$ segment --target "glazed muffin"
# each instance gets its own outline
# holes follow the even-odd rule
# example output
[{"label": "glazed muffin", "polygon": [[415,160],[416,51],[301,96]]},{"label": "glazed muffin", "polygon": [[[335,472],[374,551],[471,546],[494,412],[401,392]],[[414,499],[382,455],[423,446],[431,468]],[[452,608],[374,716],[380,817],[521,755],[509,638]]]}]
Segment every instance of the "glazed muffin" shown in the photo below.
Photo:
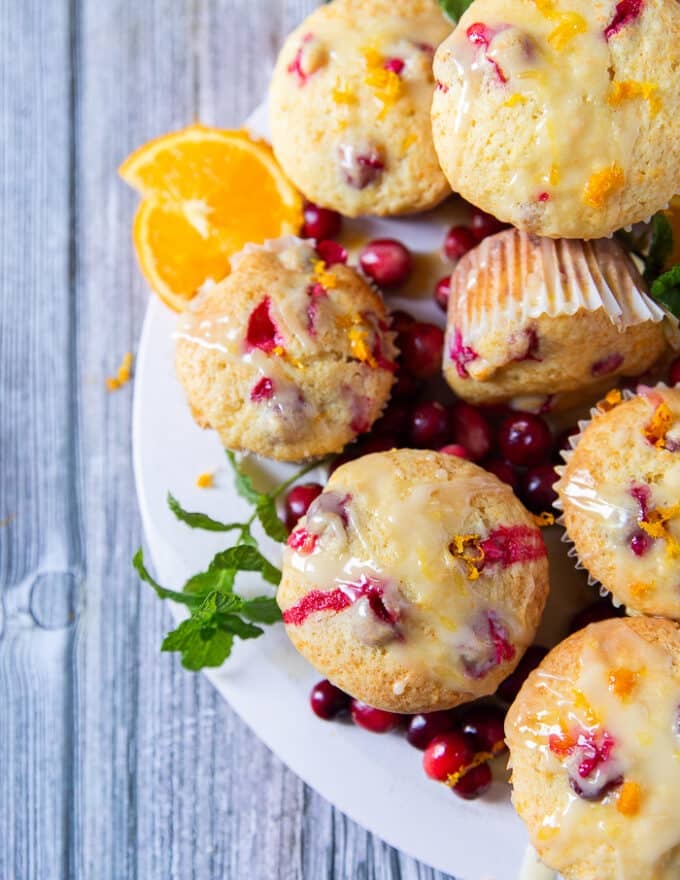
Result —
[{"label": "glazed muffin", "polygon": [[567,534],[581,563],[602,586],[631,611],[680,619],[680,435],[680,390],[659,386],[655,389],[641,388],[637,395],[609,409],[620,397],[617,392],[608,397],[604,412],[597,412],[578,437],[574,450],[565,454],[566,466],[558,469],[560,480],[556,485]]},{"label": "glazed muffin", "polygon": [[555,411],[595,402],[621,377],[641,376],[670,350],[668,338],[677,341],[677,322],[648,296],[646,286],[622,245],[610,238],[588,242],[539,238],[512,228],[485,240],[459,262],[451,278],[443,374],[456,394],[473,403],[510,402],[515,408],[536,411]]},{"label": "glazed muffin", "polygon": [[666,206],[677,190],[680,177],[680,95],[676,73],[680,65],[680,4],[675,0],[530,0],[512,3],[495,0],[475,0],[463,15],[454,33],[439,47],[434,64],[437,87],[433,104],[434,139],[440,161],[453,189],[479,207],[516,226],[543,236],[586,239],[603,237],[621,227],[643,220]]},{"label": "glazed muffin", "polygon": [[325,266],[310,243],[287,237],[261,247],[249,246],[232,261],[232,273],[222,282],[203,292],[178,322],[175,368],[197,424],[217,431],[224,446],[291,462],[340,451],[347,443],[370,428],[388,400],[393,380],[395,351],[382,299],[356,271],[344,265]]},{"label": "glazed muffin", "polygon": [[556,647],[526,681],[506,719],[506,739],[511,752],[513,804],[527,826],[531,841],[545,864],[561,873],[566,880],[675,880],[680,874],[680,679],[680,626],[660,618],[613,619],[586,627]]},{"label": "glazed muffin", "polygon": [[283,576],[277,597],[289,637],[297,649],[327,677],[348,693],[372,706],[405,713],[445,709],[491,693],[514,668],[535,634],[549,589],[545,544],[532,516],[521,505],[509,487],[475,465],[452,456],[426,451],[401,450],[368,455],[340,467],[291,535],[284,555]]},{"label": "glazed muffin", "polygon": [[337,0],[333,4],[320,6],[289,37],[281,51],[273,77],[270,96],[272,141],[276,157],[289,177],[308,199],[348,216],[370,215],[393,215],[424,210],[437,204],[451,192],[435,154],[429,116],[434,86],[432,63],[435,48],[452,30],[435,0],[402,0],[398,5],[386,0]]}]

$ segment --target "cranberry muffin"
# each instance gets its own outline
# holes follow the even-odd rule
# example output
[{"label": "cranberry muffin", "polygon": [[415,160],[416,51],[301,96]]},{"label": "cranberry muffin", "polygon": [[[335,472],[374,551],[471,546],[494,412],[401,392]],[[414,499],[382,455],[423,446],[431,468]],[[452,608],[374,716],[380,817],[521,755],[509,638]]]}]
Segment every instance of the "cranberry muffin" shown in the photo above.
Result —
[{"label": "cranberry muffin", "polygon": [[445,709],[494,692],[501,681],[512,671],[533,638],[549,591],[546,549],[539,529],[507,485],[477,466],[456,457],[429,451],[400,450],[364,456],[337,469],[288,540],[277,598],[291,642],[317,669],[348,693],[372,706],[405,713]]},{"label": "cranberry muffin", "polygon": [[[680,388],[640,388],[637,395],[603,412],[597,410],[591,422],[583,426],[573,451],[565,453],[566,465],[558,470],[561,478],[556,485],[567,534],[581,563],[597,581],[630,611],[680,619],[680,404]],[[613,404],[621,396],[616,393],[607,397]]]},{"label": "cranberry muffin", "polygon": [[434,67],[437,84],[432,110],[435,147],[452,188],[484,210],[516,226],[543,236],[586,239],[603,237],[624,226],[641,221],[665,207],[677,191],[680,174],[680,98],[676,75],[680,64],[680,4],[675,0],[532,0],[508,3],[504,0],[475,0],[462,17],[455,31],[437,50]]},{"label": "cranberry muffin", "polygon": [[289,37],[281,51],[273,77],[270,96],[272,144],[277,158],[287,175],[309,200],[347,215],[393,215],[424,210],[437,204],[451,192],[435,154],[429,117],[434,85],[431,62],[436,48],[452,29],[434,0],[336,0],[317,9]]},{"label": "cranberry muffin", "polygon": [[197,424],[215,429],[225,447],[286,461],[295,461],[339,451],[359,434],[368,430],[387,402],[393,382],[395,350],[383,301],[358,272],[344,265],[326,266],[309,242],[286,237],[261,247],[249,246],[232,260],[232,273],[222,282],[204,291],[180,318],[176,335],[176,371]]},{"label": "cranberry muffin", "polygon": [[663,619],[635,618],[604,621],[584,628],[556,647],[527,679],[506,719],[506,738],[511,753],[513,802],[542,861],[568,880],[675,880],[680,874],[680,717],[680,626]]},{"label": "cranberry muffin", "polygon": [[677,321],[647,295],[647,287],[624,248],[614,238],[589,241],[543,239],[513,228],[486,239],[461,259],[451,277],[443,373],[455,393],[474,404],[508,403],[521,410],[551,412],[594,403],[621,378],[640,376],[654,366],[670,349],[669,339],[677,344]]}]

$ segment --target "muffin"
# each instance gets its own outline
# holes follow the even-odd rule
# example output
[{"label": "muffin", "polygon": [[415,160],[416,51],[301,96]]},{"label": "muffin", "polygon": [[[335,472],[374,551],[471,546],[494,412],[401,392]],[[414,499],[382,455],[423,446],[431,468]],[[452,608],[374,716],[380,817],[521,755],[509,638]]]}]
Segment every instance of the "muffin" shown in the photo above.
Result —
[{"label": "muffin", "polygon": [[261,247],[249,246],[232,260],[232,272],[224,281],[202,292],[180,319],[176,335],[176,371],[197,424],[217,430],[223,446],[286,461],[295,461],[339,451],[359,434],[368,430],[387,402],[393,382],[395,351],[382,299],[356,271],[344,265],[325,266],[310,243],[286,237]]},{"label": "muffin", "polygon": [[513,228],[486,239],[459,262],[451,279],[443,373],[456,394],[473,403],[509,402],[517,408],[534,411],[555,411],[596,402],[619,378],[643,375],[669,350],[668,336],[677,341],[677,321],[647,295],[647,287],[623,247],[612,238],[587,242],[539,238]]},{"label": "muffin", "polygon": [[660,618],[613,619],[586,627],[556,647],[526,681],[506,719],[506,737],[511,755],[514,806],[527,826],[532,844],[545,864],[561,873],[565,880],[678,880],[680,865],[680,626]]},{"label": "muffin", "polygon": [[390,0],[335,0],[333,4],[320,6],[288,38],[281,51],[273,77],[270,96],[272,144],[277,158],[287,175],[308,199],[351,217],[367,214],[388,216],[429,209],[451,193],[434,151],[429,113],[434,87],[432,61],[435,48],[452,30],[435,0],[402,0],[398,5]]},{"label": "muffin", "polygon": [[676,74],[680,65],[680,4],[675,0],[531,0],[509,3],[498,0],[475,0],[463,15],[454,33],[438,48],[434,64],[437,87],[432,108],[435,146],[452,189],[497,218],[542,236],[586,239],[604,237],[618,228],[643,220],[666,206],[677,190],[680,177],[680,94]]},{"label": "muffin", "polygon": [[597,412],[579,436],[573,451],[565,454],[566,466],[557,469],[561,479],[556,485],[567,534],[581,563],[597,581],[630,611],[680,619],[680,427],[680,390],[659,386],[654,389],[640,388],[638,394],[603,412]]},{"label": "muffin", "polygon": [[295,647],[321,672],[348,693],[372,706],[405,713],[445,709],[493,692],[516,665],[535,634],[549,589],[546,550],[539,528],[508,487],[491,474],[462,459],[429,451],[399,450],[365,456],[339,467],[289,538],[277,597],[287,632]]}]

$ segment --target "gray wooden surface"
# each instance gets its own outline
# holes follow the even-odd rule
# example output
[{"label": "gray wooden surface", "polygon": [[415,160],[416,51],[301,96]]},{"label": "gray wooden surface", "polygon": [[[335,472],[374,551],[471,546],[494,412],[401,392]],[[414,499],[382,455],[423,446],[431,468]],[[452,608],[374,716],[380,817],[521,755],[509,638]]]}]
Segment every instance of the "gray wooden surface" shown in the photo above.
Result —
[{"label": "gray wooden surface", "polygon": [[197,119],[209,124],[236,126],[265,95],[269,72],[282,37],[316,4],[309,0],[0,0],[0,512],[0,880],[179,878],[243,880],[321,880],[325,878],[431,880],[439,876],[384,845],[335,811],[275,759],[201,678],[184,672],[175,658],[157,651],[170,619],[167,609],[135,581],[129,559],[142,538],[131,467],[131,387],[107,395],[103,383],[127,350],[135,351],[148,294],[131,255],[130,226],[136,199],[116,178],[117,163],[144,140]]}]

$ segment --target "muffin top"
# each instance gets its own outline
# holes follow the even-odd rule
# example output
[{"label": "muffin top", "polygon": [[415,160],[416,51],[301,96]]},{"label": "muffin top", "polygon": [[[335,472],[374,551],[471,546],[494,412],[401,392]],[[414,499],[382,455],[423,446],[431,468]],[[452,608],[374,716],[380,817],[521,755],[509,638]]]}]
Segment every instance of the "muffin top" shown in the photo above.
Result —
[{"label": "muffin top", "polygon": [[539,528],[506,485],[476,466],[455,457],[427,451],[400,450],[366,456],[338,468],[289,539],[278,598],[290,638],[308,659],[348,692],[373,705],[398,711],[432,711],[489,693],[509,674],[533,637],[548,590],[546,551]]},{"label": "muffin top", "polygon": [[680,715],[680,626],[660,618],[613,619],[586,627],[556,647],[528,679],[506,718],[506,734],[513,770],[513,803],[528,827],[530,837],[543,862],[572,880],[673,880],[680,872]]},{"label": "muffin top", "polygon": [[677,190],[680,170],[680,127],[678,112],[677,68],[680,61],[680,5],[674,0],[529,0],[511,3],[500,0],[476,0],[463,15],[454,33],[438,49],[434,66],[438,86],[433,105],[435,144],[443,167],[454,190],[501,219],[544,236],[574,238],[600,238],[618,228],[644,219],[665,206]]},{"label": "muffin top", "polygon": [[556,486],[564,513],[565,526],[580,561],[597,580],[630,610],[680,619],[680,575],[677,570],[680,548],[680,390],[660,386],[653,389],[641,388],[636,396],[595,417],[584,429],[573,452],[565,454],[567,463]]}]

